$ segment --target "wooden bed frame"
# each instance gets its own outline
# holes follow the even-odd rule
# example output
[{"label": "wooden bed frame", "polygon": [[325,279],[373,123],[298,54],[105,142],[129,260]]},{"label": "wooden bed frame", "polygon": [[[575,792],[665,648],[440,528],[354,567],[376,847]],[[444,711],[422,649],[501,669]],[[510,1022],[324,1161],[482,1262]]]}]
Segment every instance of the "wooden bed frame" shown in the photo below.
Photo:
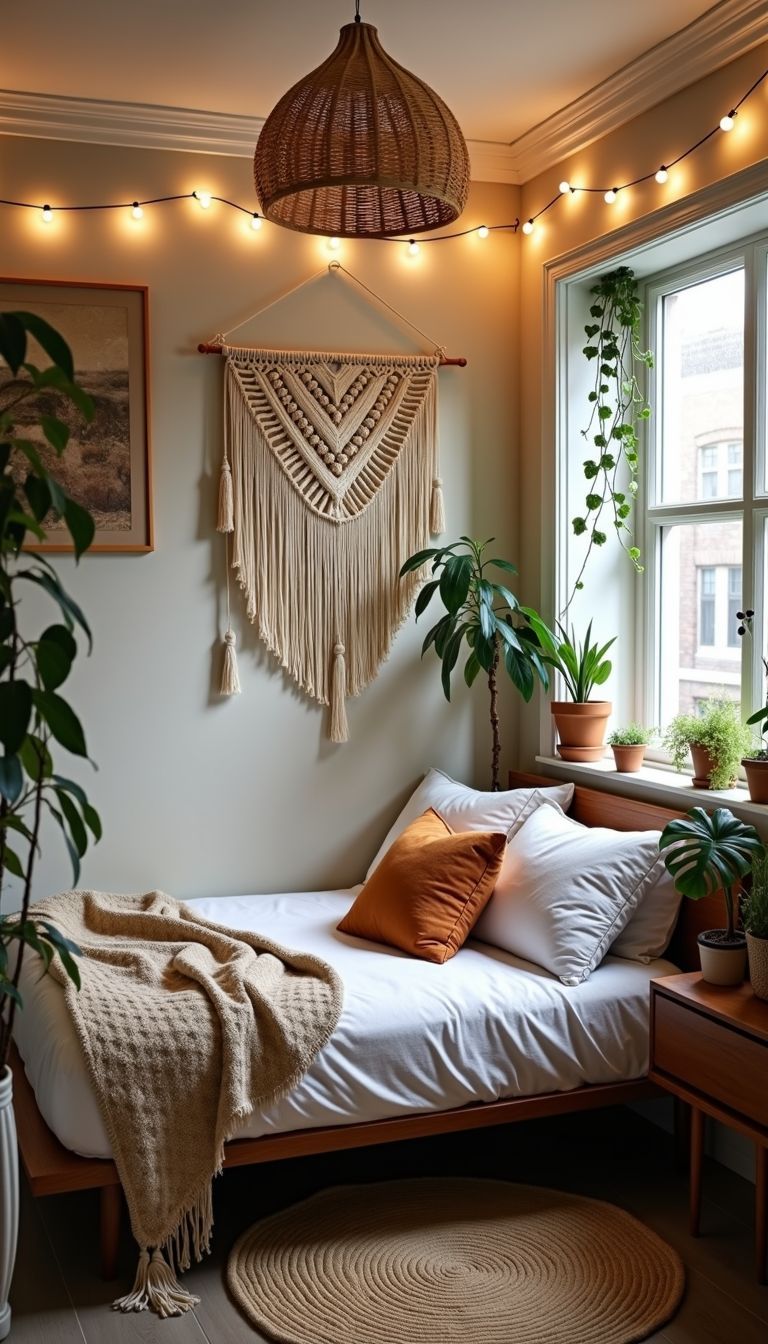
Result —
[{"label": "wooden bed frame", "polygon": [[[225,1167],[234,1167],[472,1129],[620,1104],[662,1095],[657,1087],[644,1078],[615,1084],[583,1086],[573,1090],[487,1103],[475,1103],[456,1109],[348,1125],[315,1128],[259,1138],[234,1140],[225,1147]],[[62,1146],[43,1120],[18,1052],[12,1047],[11,1062],[14,1078],[14,1103],[21,1161],[34,1197],[91,1188],[100,1190],[100,1243],[102,1272],[105,1278],[115,1278],[122,1206],[122,1190],[114,1161],[81,1157]],[[568,815],[589,826],[601,825],[621,830],[662,829],[670,819],[683,813],[603,792],[577,786]],[[723,918],[721,898],[714,896],[695,902],[685,901],[667,955],[683,970],[698,969],[696,939],[699,932],[717,925]],[[513,772],[509,776],[510,787],[552,786],[552,779]]]}]

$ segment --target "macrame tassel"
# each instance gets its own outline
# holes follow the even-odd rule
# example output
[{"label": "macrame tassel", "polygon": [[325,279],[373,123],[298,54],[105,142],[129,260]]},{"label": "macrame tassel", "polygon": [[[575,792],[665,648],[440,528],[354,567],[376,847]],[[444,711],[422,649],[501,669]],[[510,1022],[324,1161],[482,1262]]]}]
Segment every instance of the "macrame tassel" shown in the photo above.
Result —
[{"label": "macrame tassel", "polygon": [[140,1253],[134,1285],[130,1293],[114,1301],[111,1308],[125,1313],[150,1309],[162,1318],[181,1315],[199,1303],[200,1299],[183,1288],[178,1282],[159,1249],[154,1250],[150,1256],[148,1250],[144,1249]]},{"label": "macrame tassel", "polygon": [[346,679],[345,648],[343,643],[337,642],[334,647],[334,661],[332,681],[330,739],[336,743],[342,743],[348,741],[348,726],[345,701],[346,697]]},{"label": "macrame tassel", "polygon": [[446,525],[442,487],[442,481],[440,477],[433,478],[430,511],[430,532],[434,537],[445,533]]},{"label": "macrame tassel", "polygon": [[224,639],[225,643],[224,659],[220,689],[220,694],[224,696],[235,695],[241,693],[236,654],[236,637],[234,632],[231,628],[226,631]]},{"label": "macrame tassel", "polygon": [[230,465],[227,457],[225,456],[222,463],[219,486],[217,531],[224,533],[231,533],[234,529],[233,485]]}]

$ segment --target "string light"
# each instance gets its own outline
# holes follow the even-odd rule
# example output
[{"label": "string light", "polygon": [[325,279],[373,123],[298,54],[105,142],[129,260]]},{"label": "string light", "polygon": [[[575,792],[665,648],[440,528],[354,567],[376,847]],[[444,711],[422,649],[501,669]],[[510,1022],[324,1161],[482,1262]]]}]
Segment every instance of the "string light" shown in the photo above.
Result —
[{"label": "string light", "polygon": [[[602,194],[607,205],[614,203],[619,192],[652,180],[661,186],[667,182],[670,171],[709,141],[718,131],[731,132],[740,109],[757,88],[768,79],[768,68],[760,74],[727,114],[713,127],[669,162],[630,181],[607,189],[600,186],[573,186],[564,178],[559,184],[557,194],[520,225],[519,219],[490,226],[485,224],[421,239],[423,244],[439,244],[475,233],[481,238],[487,238],[492,230],[515,232],[521,227],[524,234],[531,235],[537,220],[556,205],[563,196],[579,192]],[[248,216],[252,229],[257,230],[263,226],[264,218],[250,207],[206,191],[195,190],[190,192],[168,194],[143,201],[103,202],[55,206],[55,213],[128,209],[136,221],[143,217],[143,206],[163,204],[191,199],[195,199],[202,209],[208,209],[214,201]],[[49,204],[0,198],[0,206],[40,211],[42,219],[47,225],[53,222],[54,208]],[[408,255],[415,257],[419,251],[419,243],[412,239],[387,238],[380,241],[407,244]],[[331,240],[331,248],[336,251],[338,240]]]}]

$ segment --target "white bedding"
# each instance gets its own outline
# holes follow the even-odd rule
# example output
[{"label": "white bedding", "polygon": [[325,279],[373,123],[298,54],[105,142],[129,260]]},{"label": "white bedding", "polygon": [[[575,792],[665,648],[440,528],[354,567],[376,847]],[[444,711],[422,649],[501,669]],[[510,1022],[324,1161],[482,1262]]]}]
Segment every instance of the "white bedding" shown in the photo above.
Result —
[{"label": "white bedding", "polygon": [[[253,1137],[318,1126],[346,1124],[456,1107],[473,1102],[575,1088],[586,1083],[610,1083],[642,1076],[647,1069],[649,979],[676,970],[669,962],[639,963],[609,956],[584,984],[566,988],[549,973],[485,944],[470,942],[443,966],[416,960],[392,949],[341,935],[334,928],[360,889],[341,891],[191,900],[188,907],[217,922],[262,933],[287,946],[319,954],[338,970],[344,982],[344,1009],[335,1033],[301,1083],[270,1110],[252,1113],[240,1134]],[[24,1011],[17,1015],[16,1040],[43,1117],[65,1147],[87,1156],[110,1157],[110,1147],[60,987],[29,958],[23,976]]]}]

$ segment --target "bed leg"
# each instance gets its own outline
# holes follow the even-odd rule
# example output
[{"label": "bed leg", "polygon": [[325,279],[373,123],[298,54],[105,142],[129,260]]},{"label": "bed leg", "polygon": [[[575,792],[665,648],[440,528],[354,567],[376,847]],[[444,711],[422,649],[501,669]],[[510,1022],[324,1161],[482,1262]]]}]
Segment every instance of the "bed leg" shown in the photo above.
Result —
[{"label": "bed leg", "polygon": [[122,1204],[122,1188],[120,1184],[100,1187],[100,1245],[101,1277],[106,1280],[114,1280],[117,1276],[117,1266]]}]

